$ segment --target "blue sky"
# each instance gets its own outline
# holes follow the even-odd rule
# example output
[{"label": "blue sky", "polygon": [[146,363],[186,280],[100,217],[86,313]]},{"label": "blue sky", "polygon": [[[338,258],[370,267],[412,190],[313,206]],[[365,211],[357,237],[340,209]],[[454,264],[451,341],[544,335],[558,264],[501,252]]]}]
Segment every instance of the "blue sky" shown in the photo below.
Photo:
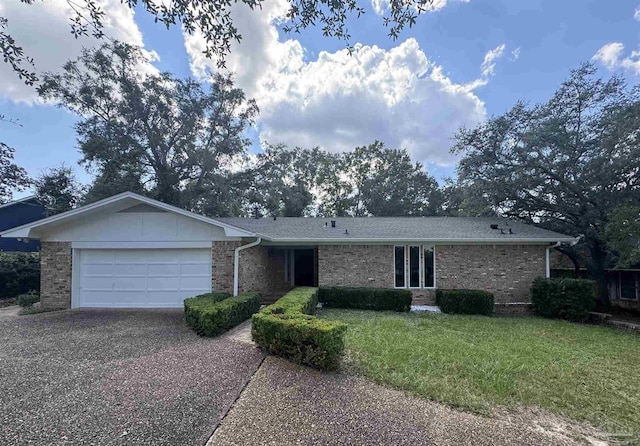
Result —
[{"label": "blue sky", "polygon": [[[405,30],[396,42],[388,38],[380,16],[374,10],[374,3],[361,2],[368,10],[362,18],[349,20],[352,44],[362,44],[354,56],[344,55],[344,42],[322,37],[318,28],[287,36],[275,22],[286,6],[286,0],[268,0],[262,13],[234,11],[246,39],[233,49],[228,65],[237,72],[240,86],[257,99],[262,112],[255,129],[249,131],[254,141],[253,152],[260,151],[260,139],[305,147],[319,145],[336,152],[381,139],[391,147],[406,147],[415,159],[423,162],[438,180],[454,173],[455,159],[448,153],[453,133],[460,125],[473,125],[491,115],[503,113],[519,99],[534,103],[546,100],[574,67],[594,57],[604,77],[616,72],[624,75],[630,83],[637,83],[640,72],[639,51],[640,14],[638,1],[469,0],[437,0],[438,10],[422,15],[414,28]],[[0,124],[0,139],[16,148],[16,161],[33,176],[62,162],[74,167],[81,181],[88,182],[92,177],[76,164],[79,158],[73,127],[77,117],[50,104],[41,104],[4,66],[0,68],[0,113],[18,120],[21,125]],[[35,59],[39,70],[54,70],[68,59],[77,56],[80,46],[96,45],[90,38],[75,42],[69,34],[64,0],[50,0],[30,7],[17,0],[0,0],[0,14],[9,18],[9,29]],[[202,42],[198,37],[185,37],[179,27],[168,31],[141,11],[128,15],[118,0],[104,0],[112,19],[108,34],[141,45],[159,55],[156,68],[182,76],[201,76],[216,63],[204,60],[198,51]]]}]

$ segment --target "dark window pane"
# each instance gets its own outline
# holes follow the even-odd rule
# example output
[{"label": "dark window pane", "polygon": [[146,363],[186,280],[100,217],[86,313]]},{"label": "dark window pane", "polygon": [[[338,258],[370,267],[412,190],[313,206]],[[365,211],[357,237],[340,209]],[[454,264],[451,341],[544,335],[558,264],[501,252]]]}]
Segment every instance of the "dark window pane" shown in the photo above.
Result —
[{"label": "dark window pane", "polygon": [[405,246],[395,246],[395,287],[405,287]]},{"label": "dark window pane", "polygon": [[420,248],[417,246],[410,246],[410,263],[409,267],[410,273],[410,287],[420,287]]},{"label": "dark window pane", "polygon": [[620,294],[622,299],[627,299],[636,300],[636,287],[635,272],[620,272]]},{"label": "dark window pane", "polygon": [[435,287],[434,278],[434,247],[425,247],[424,250],[425,280],[424,287]]}]

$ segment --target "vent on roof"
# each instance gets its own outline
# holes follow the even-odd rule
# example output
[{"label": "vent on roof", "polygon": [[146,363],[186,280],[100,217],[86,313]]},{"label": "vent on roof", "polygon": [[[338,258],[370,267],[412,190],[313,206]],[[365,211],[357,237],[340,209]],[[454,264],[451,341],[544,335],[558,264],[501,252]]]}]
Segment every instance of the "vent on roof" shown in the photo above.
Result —
[{"label": "vent on roof", "polygon": [[498,229],[499,225],[498,227],[498,224],[490,224],[490,228],[494,230]]},{"label": "vent on roof", "polygon": [[334,228],[336,227],[336,222],[335,220],[331,220],[331,227]]}]

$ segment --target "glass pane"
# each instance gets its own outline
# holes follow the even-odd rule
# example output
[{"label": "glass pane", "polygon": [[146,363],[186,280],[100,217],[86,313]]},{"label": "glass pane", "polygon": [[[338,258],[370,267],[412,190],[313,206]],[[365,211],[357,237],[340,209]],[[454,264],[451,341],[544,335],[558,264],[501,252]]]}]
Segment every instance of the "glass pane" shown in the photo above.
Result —
[{"label": "glass pane", "polygon": [[424,287],[435,287],[434,278],[434,247],[424,246],[424,255],[425,273],[424,271],[425,282]]},{"label": "glass pane", "polygon": [[620,293],[622,299],[627,299],[636,300],[636,295],[635,272],[620,272]]},{"label": "glass pane", "polygon": [[395,287],[405,287],[405,246],[395,246]]},{"label": "glass pane", "polygon": [[417,246],[410,246],[410,262],[409,266],[410,276],[410,287],[420,287],[420,248]]}]

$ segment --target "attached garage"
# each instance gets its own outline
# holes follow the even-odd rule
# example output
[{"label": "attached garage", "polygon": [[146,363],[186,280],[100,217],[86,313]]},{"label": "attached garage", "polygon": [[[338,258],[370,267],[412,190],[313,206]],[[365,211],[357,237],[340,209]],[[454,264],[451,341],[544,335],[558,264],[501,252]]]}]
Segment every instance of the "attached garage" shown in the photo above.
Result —
[{"label": "attached garage", "polygon": [[229,280],[233,281],[234,255],[215,258],[212,248],[214,244],[228,246],[232,251],[244,243],[247,238],[255,239],[255,234],[220,221],[186,211],[127,191],[110,198],[4,232],[2,236],[20,240],[37,239],[41,241],[41,306],[48,308],[182,308],[184,299],[216,289],[229,289]]},{"label": "attached garage", "polygon": [[79,251],[77,271],[79,277],[77,294],[78,298],[77,307],[152,308],[182,307],[185,298],[211,291],[212,275],[211,249],[83,249]]}]

